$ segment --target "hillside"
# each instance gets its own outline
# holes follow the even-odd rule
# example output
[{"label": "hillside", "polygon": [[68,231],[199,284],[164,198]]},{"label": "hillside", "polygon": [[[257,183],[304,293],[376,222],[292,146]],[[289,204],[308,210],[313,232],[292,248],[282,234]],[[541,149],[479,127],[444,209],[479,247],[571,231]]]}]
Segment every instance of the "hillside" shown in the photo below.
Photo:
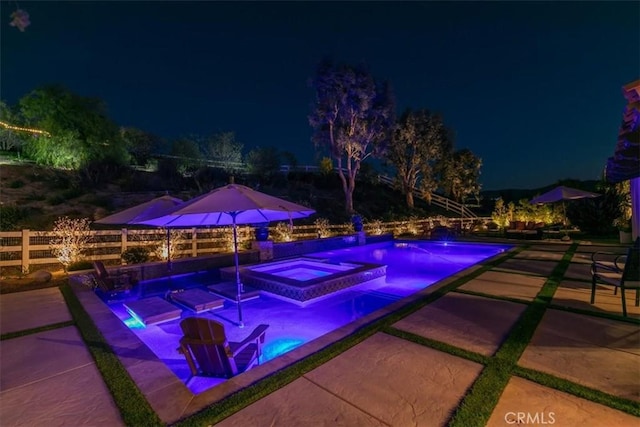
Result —
[{"label": "hillside", "polygon": [[[228,182],[228,177],[212,175],[207,177],[164,178],[157,173],[129,170],[124,172],[118,179],[97,188],[90,188],[73,172],[40,167],[32,164],[3,164],[0,171],[0,204],[2,208],[2,230],[18,229],[49,230],[57,218],[63,216],[88,218],[93,221],[107,215],[167,193],[173,196],[186,200]],[[310,206],[317,211],[315,215],[299,223],[311,222],[320,217],[329,219],[333,223],[344,223],[350,220],[344,211],[344,197],[338,176],[297,172],[286,175],[281,174],[262,182],[255,177],[247,176],[236,177],[234,182],[246,185],[272,195]],[[363,175],[357,185],[354,197],[354,204],[358,212],[366,219],[397,220],[412,216],[449,215],[443,211],[428,205],[423,200],[416,200],[416,208],[410,211],[406,207],[403,195],[387,186],[376,182],[372,176]]]}]

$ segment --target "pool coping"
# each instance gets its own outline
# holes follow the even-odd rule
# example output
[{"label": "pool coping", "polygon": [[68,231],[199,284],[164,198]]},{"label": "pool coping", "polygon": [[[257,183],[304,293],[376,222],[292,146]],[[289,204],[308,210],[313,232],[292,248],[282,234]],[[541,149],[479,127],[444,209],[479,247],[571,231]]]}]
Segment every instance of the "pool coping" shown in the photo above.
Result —
[{"label": "pool coping", "polygon": [[502,252],[494,255],[434,283],[430,286],[390,304],[355,321],[319,337],[283,355],[236,376],[202,393],[194,394],[188,388],[111,310],[90,287],[83,284],[87,276],[79,275],[72,277],[69,282],[72,290],[94,323],[150,405],[164,423],[172,423],[191,415],[259,381],[280,370],[292,365],[350,335],[363,327],[423,298],[454,281],[466,276],[489,262],[515,250],[518,246],[514,246]]}]

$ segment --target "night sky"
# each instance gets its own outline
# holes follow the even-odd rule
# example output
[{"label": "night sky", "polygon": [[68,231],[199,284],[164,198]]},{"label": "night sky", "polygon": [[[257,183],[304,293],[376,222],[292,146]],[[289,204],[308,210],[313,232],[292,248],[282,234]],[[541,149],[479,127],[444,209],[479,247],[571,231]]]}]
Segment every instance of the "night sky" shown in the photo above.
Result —
[{"label": "night sky", "polygon": [[247,150],[259,146],[273,146],[293,152],[302,164],[316,164],[307,117],[315,94],[308,81],[322,57],[354,64],[364,62],[377,79],[391,81],[400,114],[405,108],[426,108],[442,113],[446,124],[456,131],[456,148],[468,148],[483,159],[482,189],[535,188],[555,183],[559,179],[598,179],[614,149],[625,103],[620,87],[640,77],[640,6],[638,2],[502,2],[496,3],[474,2],[273,2],[140,2],[18,2],[31,16],[31,24],[23,34],[8,24],[17,4],[1,0],[1,51],[0,98],[11,105],[40,85],[59,82],[81,96],[97,96],[107,103],[110,115],[119,125],[132,126],[169,138],[191,134],[209,135],[223,131],[234,131]]}]

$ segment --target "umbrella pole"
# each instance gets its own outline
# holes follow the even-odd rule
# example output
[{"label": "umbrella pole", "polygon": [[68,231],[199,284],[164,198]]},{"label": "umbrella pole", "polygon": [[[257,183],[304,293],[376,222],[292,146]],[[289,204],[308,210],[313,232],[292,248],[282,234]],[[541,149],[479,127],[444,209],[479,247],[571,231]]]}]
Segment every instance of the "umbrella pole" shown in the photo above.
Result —
[{"label": "umbrella pole", "polygon": [[568,223],[566,213],[566,207],[564,199],[562,202],[563,209],[563,213],[564,219],[563,218],[564,223],[565,237],[569,238],[568,229]]},{"label": "umbrella pole", "polygon": [[171,228],[167,227],[167,263],[168,271],[171,272],[172,270],[171,258],[170,249],[171,251],[170,244],[170,229]]},{"label": "umbrella pole", "polygon": [[242,284],[240,280],[239,267],[238,249],[237,236],[236,213],[232,214],[233,228],[234,253],[235,269],[236,276],[237,296],[237,303],[239,323],[238,327],[243,328],[244,324],[242,317],[241,300]]}]

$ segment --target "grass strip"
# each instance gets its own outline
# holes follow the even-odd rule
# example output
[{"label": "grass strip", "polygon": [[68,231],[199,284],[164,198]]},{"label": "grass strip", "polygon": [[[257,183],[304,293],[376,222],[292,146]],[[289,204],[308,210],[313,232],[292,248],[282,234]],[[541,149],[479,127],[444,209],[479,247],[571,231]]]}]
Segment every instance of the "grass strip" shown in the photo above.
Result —
[{"label": "grass strip", "polygon": [[11,332],[0,335],[0,341],[24,336],[47,331],[75,325],[74,324],[74,321],[64,321],[44,326],[28,329],[20,331]]},{"label": "grass strip", "polygon": [[529,343],[551,300],[570,263],[571,258],[577,247],[577,243],[573,243],[565,253],[562,259],[555,268],[537,295],[524,311],[511,329],[506,339],[462,400],[449,422],[449,427],[485,426],[488,421],[513,372],[520,357]]},{"label": "grass strip", "polygon": [[[488,262],[478,269],[443,286],[426,297],[408,304],[400,309],[366,325],[354,333],[331,345],[263,379],[258,382],[231,395],[197,413],[177,422],[172,426],[187,427],[215,424],[253,403],[299,378],[306,373],[325,363],[379,331],[386,331],[392,324],[443,296],[449,291],[458,287],[513,256],[518,252],[510,252],[501,257]],[[443,349],[445,345],[449,351],[456,352],[474,361],[479,355],[441,343]],[[441,345],[434,341],[432,346]],[[480,363],[487,362],[482,355],[483,359]]]},{"label": "grass strip", "polygon": [[93,357],[105,383],[108,387],[125,424],[131,426],[163,426],[164,424],[151,407],[130,376],[84,309],[68,283],[59,287],[83,339]]},{"label": "grass strip", "polygon": [[381,332],[421,345],[459,357],[481,364],[486,365],[490,362],[490,358],[481,354],[466,350],[443,342],[418,335],[392,327],[384,327]]},{"label": "grass strip", "polygon": [[551,388],[613,408],[628,413],[640,418],[640,402],[616,396],[560,378],[538,371],[518,366],[514,368],[513,374],[542,385]]},{"label": "grass strip", "polygon": [[450,426],[481,427],[485,426],[498,402],[503,390],[506,386],[511,376],[511,372],[513,368],[513,364],[503,360],[492,358],[476,380],[457,408],[452,418],[449,423]]}]

